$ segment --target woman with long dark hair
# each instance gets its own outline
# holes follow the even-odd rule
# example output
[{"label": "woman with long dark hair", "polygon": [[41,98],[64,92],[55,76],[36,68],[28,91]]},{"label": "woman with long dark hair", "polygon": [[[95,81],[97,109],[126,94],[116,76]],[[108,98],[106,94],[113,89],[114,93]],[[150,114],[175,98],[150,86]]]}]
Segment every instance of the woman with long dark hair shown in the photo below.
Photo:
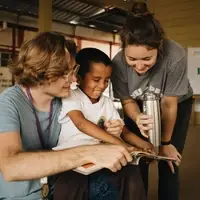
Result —
[{"label": "woman with long dark hair", "polygon": [[[191,113],[192,101],[192,91],[187,76],[187,68],[186,53],[183,47],[174,41],[166,38],[165,34],[161,25],[155,17],[153,13],[149,12],[145,3],[134,3],[132,11],[128,16],[124,26],[120,34],[122,46],[122,50],[113,58],[113,64],[112,85],[113,83],[114,96],[120,99],[122,103],[125,116],[125,123],[130,130],[142,137],[146,131],[152,128],[153,124],[153,119],[149,116],[142,114],[142,98],[145,91],[150,91],[161,96],[160,105],[161,105],[162,125],[161,145],[159,148],[159,154],[165,156],[174,157],[176,160],[176,166],[171,162],[160,161],[158,165],[159,171],[159,200],[179,200],[179,165],[181,161],[181,155],[183,150],[187,132]],[[148,164],[140,162],[140,166],[146,190],[148,189]]]}]

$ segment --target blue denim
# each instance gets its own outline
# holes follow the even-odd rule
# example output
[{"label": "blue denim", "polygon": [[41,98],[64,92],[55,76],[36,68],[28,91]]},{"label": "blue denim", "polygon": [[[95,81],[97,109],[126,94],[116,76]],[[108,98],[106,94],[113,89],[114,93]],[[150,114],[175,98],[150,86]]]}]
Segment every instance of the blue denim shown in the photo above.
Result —
[{"label": "blue denim", "polygon": [[115,186],[111,183],[110,184],[108,177],[109,177],[109,173],[108,175],[105,170],[102,170],[100,171],[90,175],[89,178],[89,200],[118,200],[119,198],[119,192]]}]

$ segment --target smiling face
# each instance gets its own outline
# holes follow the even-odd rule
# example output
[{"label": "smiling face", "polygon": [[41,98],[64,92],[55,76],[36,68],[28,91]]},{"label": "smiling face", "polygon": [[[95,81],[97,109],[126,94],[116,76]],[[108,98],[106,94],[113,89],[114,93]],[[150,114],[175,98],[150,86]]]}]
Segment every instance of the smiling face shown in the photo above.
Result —
[{"label": "smiling face", "polygon": [[126,61],[131,68],[132,68],[140,75],[144,74],[146,72],[153,67],[156,62],[158,53],[158,50],[156,49],[149,49],[145,46],[128,45],[124,50]]},{"label": "smiling face", "polygon": [[98,102],[99,98],[105,90],[107,88],[111,74],[112,70],[111,66],[106,66],[102,63],[91,63],[90,70],[88,73],[86,73],[83,80],[81,80],[81,84],[80,86],[83,91],[90,99],[92,103],[94,103]]}]

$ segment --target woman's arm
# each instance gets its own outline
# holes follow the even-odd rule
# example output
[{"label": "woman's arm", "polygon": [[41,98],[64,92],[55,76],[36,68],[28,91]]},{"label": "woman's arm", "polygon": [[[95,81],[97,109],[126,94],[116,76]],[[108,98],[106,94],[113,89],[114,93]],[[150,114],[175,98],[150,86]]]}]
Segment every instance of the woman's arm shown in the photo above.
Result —
[{"label": "woman's arm", "polygon": [[178,101],[178,97],[170,97],[164,96],[161,101],[161,109],[162,129],[162,141],[167,142],[171,140],[172,135],[174,127],[176,121],[177,113]]},{"label": "woman's arm", "polygon": [[[161,111],[162,125],[162,130],[161,141],[164,142],[170,142],[172,137],[173,132],[176,121],[177,116],[178,98],[179,97],[173,97],[165,96],[161,101],[161,107],[162,113]],[[160,148],[159,154],[165,156],[172,157],[176,159],[176,165],[178,166],[180,163],[182,158],[180,154],[175,147],[171,144],[167,145],[161,145]],[[172,162],[168,162],[170,168],[172,172],[173,174],[174,172],[174,168]]]},{"label": "woman's arm", "polygon": [[137,125],[140,130],[141,134],[145,137],[148,137],[146,133],[146,131],[152,128],[153,121],[152,117],[148,115],[143,115],[145,114],[141,113],[140,109],[136,101],[130,97],[127,99],[122,101],[122,104],[124,111],[129,118],[136,122]]},{"label": "woman's arm", "polygon": [[138,105],[136,101],[130,97],[128,99],[124,100],[121,102],[123,107],[124,111],[128,117],[134,121],[136,121],[137,117],[137,116],[141,114],[141,112]]}]

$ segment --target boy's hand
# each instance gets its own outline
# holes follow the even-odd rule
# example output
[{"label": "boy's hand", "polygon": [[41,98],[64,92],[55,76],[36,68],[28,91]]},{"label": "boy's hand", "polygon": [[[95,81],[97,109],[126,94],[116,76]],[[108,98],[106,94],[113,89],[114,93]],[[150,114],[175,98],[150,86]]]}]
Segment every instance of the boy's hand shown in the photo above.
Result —
[{"label": "boy's hand", "polygon": [[109,133],[117,137],[121,137],[119,136],[121,135],[124,124],[121,120],[107,120],[109,121],[105,121],[104,124],[105,130]]},{"label": "boy's hand", "polygon": [[156,151],[154,145],[153,147],[153,143],[152,145],[151,143],[144,140],[142,140],[139,144],[138,142],[138,146],[137,144],[138,148],[139,148],[146,152],[154,154],[156,154]]}]

